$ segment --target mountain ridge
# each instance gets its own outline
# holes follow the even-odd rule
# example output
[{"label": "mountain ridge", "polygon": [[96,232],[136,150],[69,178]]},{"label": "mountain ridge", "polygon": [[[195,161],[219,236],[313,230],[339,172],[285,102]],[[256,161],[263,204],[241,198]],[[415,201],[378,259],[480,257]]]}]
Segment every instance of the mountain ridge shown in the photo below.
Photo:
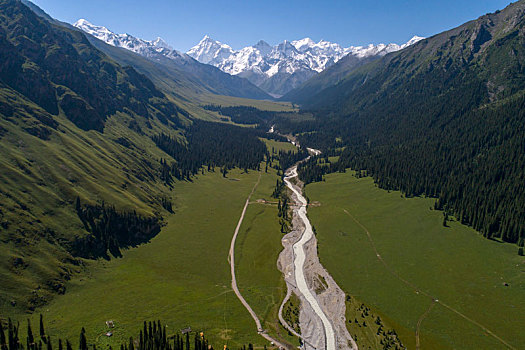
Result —
[{"label": "mountain ridge", "polygon": [[400,50],[415,43],[424,38],[415,36],[406,43],[401,45],[393,44],[383,44],[363,46],[352,46],[345,48],[336,43],[321,40],[317,43],[309,38],[291,41],[286,40],[272,47],[262,39],[255,45],[245,47],[239,50],[234,50],[229,46],[206,35],[200,42],[186,53],[200,62],[213,65],[230,74],[247,78],[253,83],[273,95],[283,95],[315,75],[323,71],[346,56],[352,56],[359,60],[365,61],[371,57],[384,55],[388,53]]},{"label": "mountain ridge", "polygon": [[[113,47],[124,49],[139,55],[163,67],[161,69],[175,70],[174,80],[186,79],[191,85],[196,85],[198,89],[205,93],[257,99],[272,99],[272,97],[262,90],[245,79],[224,72],[212,66],[201,63],[187,55],[174,49],[161,38],[150,41],[138,38],[129,34],[117,34],[102,26],[95,25],[84,19],[80,19],[72,26]],[[106,53],[118,61],[118,57],[112,56],[112,51],[99,45],[94,45]],[[127,59],[130,63],[132,60]]]},{"label": "mountain ridge", "polygon": [[[525,197],[523,165],[525,161],[524,115],[525,93],[524,67],[525,63],[525,0],[520,0],[499,11],[485,15],[452,29],[423,40],[404,50],[393,53],[356,69],[343,69],[331,78],[328,73],[326,88],[319,90],[311,89],[291,100],[320,115],[314,135],[305,134],[301,142],[333,149],[343,149],[339,163],[334,169],[342,170],[348,167],[366,170],[382,188],[401,190],[408,196],[430,196],[438,199],[435,207],[455,216],[461,223],[469,225],[489,238],[517,244],[522,248],[525,243],[525,215],[522,203]],[[335,142],[340,138],[343,145]]]}]

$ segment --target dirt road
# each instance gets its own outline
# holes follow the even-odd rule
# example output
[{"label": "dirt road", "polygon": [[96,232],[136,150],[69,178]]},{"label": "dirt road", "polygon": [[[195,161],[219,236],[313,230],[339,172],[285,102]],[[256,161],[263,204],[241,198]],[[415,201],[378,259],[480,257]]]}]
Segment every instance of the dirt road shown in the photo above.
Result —
[{"label": "dirt road", "polygon": [[264,330],[258,317],[239,291],[237,284],[235,270],[235,245],[238,234],[248,206],[250,203],[250,199],[260,181],[261,175],[259,177],[250,194],[247,198],[237,225],[232,238],[228,257],[228,261],[229,261],[232,279],[232,288],[237,297],[250,314],[254,320],[256,324],[258,334],[259,334],[271,343],[280,348],[286,349],[286,346],[281,343],[266,333],[266,331]]}]

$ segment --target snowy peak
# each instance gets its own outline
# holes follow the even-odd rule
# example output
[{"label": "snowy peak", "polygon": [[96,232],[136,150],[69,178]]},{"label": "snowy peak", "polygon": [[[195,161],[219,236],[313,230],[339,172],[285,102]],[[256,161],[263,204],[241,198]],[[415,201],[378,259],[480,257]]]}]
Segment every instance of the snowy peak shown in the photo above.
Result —
[{"label": "snowy peak", "polygon": [[[78,21],[73,24],[73,26],[78,28],[91,35],[95,36],[100,39],[101,38],[110,38],[112,39],[115,35],[113,32],[109,31],[106,27],[94,25],[85,19],[79,19]],[[103,39],[102,39],[100,40],[107,41]]]},{"label": "snowy peak", "polygon": [[[256,45],[246,47],[236,51],[229,46],[213,39],[206,35],[198,44],[190,49],[187,54],[200,62],[213,65],[227,73],[234,75],[239,75],[247,78],[255,84],[266,89],[269,93],[276,94],[286,93],[288,89],[292,88],[337,62],[346,55],[352,55],[360,59],[373,56],[382,56],[391,52],[397,51],[415,43],[423,38],[415,36],[408,42],[402,45],[394,44],[383,44],[363,46],[352,46],[345,48],[336,43],[323,40],[316,42],[309,38],[291,41],[286,40],[273,47],[261,39]],[[288,85],[270,81],[277,79],[284,79],[293,77],[293,82]],[[279,91],[275,90],[273,86],[279,86]],[[273,87],[268,89],[266,85]]]},{"label": "snowy peak", "polygon": [[263,40],[260,40],[258,43],[253,46],[253,48],[259,51],[262,56],[265,56],[271,52],[272,48],[268,43]]},{"label": "snowy peak", "polygon": [[80,19],[72,25],[110,45],[123,48],[147,57],[158,57],[158,55],[169,56],[169,58],[178,58],[182,57],[182,54],[172,48],[169,44],[159,37],[152,41],[137,38],[129,34],[117,34],[102,26],[95,25],[84,19]]},{"label": "snowy peak", "polygon": [[312,39],[308,38],[304,38],[304,39],[292,41],[292,45],[298,50],[302,52],[309,48],[310,48],[315,45],[315,43]]},{"label": "snowy peak", "polygon": [[165,49],[172,50],[174,49],[165,41],[162,38],[158,37],[153,42],[152,40],[152,45],[157,48],[161,48]]},{"label": "snowy peak", "polygon": [[187,54],[202,63],[209,64],[214,64],[210,62],[214,62],[225,59],[235,52],[233,50],[231,47],[213,39],[207,35],[199,42],[199,43],[188,51]]},{"label": "snowy peak", "polygon": [[292,43],[286,40],[285,41],[277,45],[277,51],[281,52],[289,56],[299,52],[296,48],[296,47],[292,45]]},{"label": "snowy peak", "polygon": [[402,45],[401,46],[402,49],[406,47],[410,46],[426,38],[422,37],[415,35],[417,36],[414,36],[406,43]]}]

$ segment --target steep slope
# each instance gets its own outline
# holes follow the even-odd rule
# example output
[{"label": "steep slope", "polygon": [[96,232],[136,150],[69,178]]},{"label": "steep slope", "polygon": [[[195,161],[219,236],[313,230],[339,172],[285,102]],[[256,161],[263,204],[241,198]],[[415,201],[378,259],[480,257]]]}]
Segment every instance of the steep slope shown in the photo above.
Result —
[{"label": "steep slope", "polygon": [[356,60],[366,62],[369,57],[381,56],[401,49],[416,42],[422,38],[416,36],[407,43],[402,45],[393,44],[385,45],[384,44],[343,48],[337,44],[322,40],[316,43],[309,38],[289,42],[285,41],[273,47],[261,40],[255,45],[236,51],[229,46],[205,36],[199,43],[188,51],[188,55],[201,62],[213,65],[230,74],[244,77],[271,94],[281,96],[332,65],[347,55],[352,56]]},{"label": "steep slope", "polygon": [[178,180],[189,179],[205,165],[227,168],[236,166],[248,169],[256,167],[266,151],[255,130],[192,120],[192,116],[178,105],[173,96],[168,97],[156,88],[152,81],[130,67],[123,67],[92,46],[83,33],[38,16],[18,0],[0,0],[0,174],[0,276],[2,284],[0,303],[4,310],[11,305],[22,310],[31,310],[47,302],[56,293],[65,293],[70,275],[82,270],[85,259],[119,257],[121,248],[146,242],[158,233],[162,224],[162,216],[172,211],[171,190]]},{"label": "steep slope", "polygon": [[[104,27],[91,24],[86,19],[81,19],[72,25],[78,28],[109,45],[133,52],[150,60],[161,70],[171,72],[170,77],[177,81],[183,80],[179,85],[179,89],[192,91],[185,94],[191,96],[195,94],[188,86],[192,86],[202,93],[209,93],[239,97],[258,99],[272,99],[269,95],[245,79],[225,73],[217,68],[197,61],[191,57],[172,48],[160,38],[153,41],[144,40],[128,34],[116,34]],[[93,44],[118,61],[120,56],[125,56],[125,54],[118,54],[113,57],[115,51],[98,44],[91,40]],[[157,75],[150,68],[142,72],[154,80]],[[137,69],[144,68],[144,64],[137,63]],[[134,60],[127,58],[127,64],[133,64]]]},{"label": "steep slope", "polygon": [[318,119],[322,132],[311,138],[311,142],[320,142],[326,147],[336,147],[334,139],[339,136],[347,146],[337,167],[351,166],[357,169],[367,169],[382,187],[401,189],[408,195],[424,195],[440,197],[436,207],[456,215],[461,222],[471,225],[488,237],[497,238],[522,245],[525,234],[525,213],[522,204],[525,199],[524,175],[525,149],[524,111],[525,91],[524,67],[525,61],[525,1],[518,1],[501,11],[483,16],[462,26],[421,41],[410,47],[354,70],[336,84],[305,100],[305,106],[333,117]]},{"label": "steep slope", "polygon": [[280,100],[293,102],[293,103],[302,105],[309,101],[319,92],[327,88],[335,85],[352,71],[360,67],[380,58],[382,56],[372,56],[360,58],[352,55],[347,55],[336,63],[317,75],[307,80],[281,97]]}]

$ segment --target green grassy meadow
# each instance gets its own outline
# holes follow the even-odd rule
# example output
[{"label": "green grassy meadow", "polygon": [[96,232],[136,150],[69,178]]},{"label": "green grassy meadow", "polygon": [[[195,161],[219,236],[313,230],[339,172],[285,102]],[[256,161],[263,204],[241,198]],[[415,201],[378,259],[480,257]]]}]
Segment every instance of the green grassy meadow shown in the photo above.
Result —
[{"label": "green grassy meadow", "polygon": [[[123,258],[108,261],[100,260],[90,264],[87,273],[71,281],[66,294],[55,298],[52,302],[36,312],[42,312],[46,320],[48,331],[52,336],[66,337],[75,341],[82,326],[86,328],[89,342],[100,346],[115,345],[133,335],[137,335],[143,321],[160,319],[168,325],[168,335],[188,326],[195,330],[204,331],[215,347],[236,346],[250,342],[261,343],[254,322],[232,292],[229,267],[227,259],[230,241],[246,198],[256,181],[259,173],[241,174],[240,170],[233,170],[224,179],[219,172],[202,174],[193,183],[184,182],[177,183],[174,197],[176,205],[175,214],[168,217],[166,226],[150,243],[125,251]],[[113,337],[109,338],[102,335],[106,330],[105,320],[115,320],[116,326]]]},{"label": "green grassy meadow", "polygon": [[[398,333],[405,346],[415,349],[417,324],[420,320],[420,345],[422,349],[504,349],[509,347],[472,322],[480,324],[514,348],[523,348],[525,337],[523,326],[525,319],[525,260],[517,255],[515,247],[484,239],[473,230],[454,221],[443,227],[443,213],[432,209],[435,200],[426,198],[405,198],[398,192],[389,192],[376,187],[371,178],[357,179],[349,173],[327,174],[325,182],[307,185],[306,192],[312,201],[320,201],[322,206],[309,208],[309,216],[316,229],[321,261],[345,292],[369,306]],[[472,320],[468,320],[437,302],[424,318],[420,318],[434,302],[424,292]],[[363,227],[367,229],[384,264],[380,261]]]},{"label": "green grassy meadow", "polygon": [[270,153],[272,152],[272,148],[277,154],[280,150],[287,151],[297,151],[297,147],[292,144],[288,142],[282,142],[274,140],[266,139],[261,139],[265,142]]},{"label": "green grassy meadow", "polygon": [[[237,280],[240,291],[259,317],[263,326],[269,333],[287,341],[295,346],[299,345],[297,338],[288,336],[288,332],[282,328],[278,320],[278,309],[286,293],[286,285],[277,266],[277,259],[282,249],[281,240],[283,235],[280,231],[280,227],[277,215],[277,205],[257,203],[251,203],[248,208],[236,242],[236,266]],[[276,201],[270,197],[275,185],[275,176],[263,176],[257,190],[252,197],[252,201],[259,199],[264,199],[268,201]]]},{"label": "green grassy meadow", "polygon": [[[225,345],[234,348],[251,342],[257,346],[270,345],[257,333],[254,321],[232,292],[230,271],[227,258],[230,242],[246,198],[261,174],[261,180],[251,200],[264,199],[270,200],[277,179],[276,170],[270,167],[268,173],[252,171],[245,173],[238,169],[232,169],[224,179],[219,171],[198,175],[193,182],[176,182],[173,191],[164,194],[172,197],[175,213],[166,217],[166,224],[160,234],[147,243],[123,252],[124,258],[92,261],[85,260],[86,267],[68,283],[66,295],[57,296],[49,303],[31,315],[9,311],[9,306],[3,308],[3,314],[23,322],[29,315],[36,326],[38,313],[44,314],[48,333],[53,337],[67,338],[75,342],[82,327],[86,328],[89,342],[98,346],[116,345],[138,334],[144,320],[160,320],[168,325],[168,334],[173,334],[189,326],[196,331],[203,331],[216,349]],[[236,252],[237,276],[240,289],[270,333],[297,344],[278,323],[277,318],[278,308],[286,292],[286,287],[275,262],[282,247],[276,206],[254,203],[249,206],[237,241]],[[288,143],[265,140],[269,146],[277,149],[289,149]],[[114,320],[116,325],[111,338],[105,336],[107,320]]]},{"label": "green grassy meadow", "polygon": [[225,106],[243,106],[254,107],[261,110],[280,112],[287,112],[298,111],[297,107],[288,102],[282,102],[263,100],[257,100],[245,98],[229,96],[208,94],[209,95],[203,95],[200,100],[205,104],[215,104]]}]

